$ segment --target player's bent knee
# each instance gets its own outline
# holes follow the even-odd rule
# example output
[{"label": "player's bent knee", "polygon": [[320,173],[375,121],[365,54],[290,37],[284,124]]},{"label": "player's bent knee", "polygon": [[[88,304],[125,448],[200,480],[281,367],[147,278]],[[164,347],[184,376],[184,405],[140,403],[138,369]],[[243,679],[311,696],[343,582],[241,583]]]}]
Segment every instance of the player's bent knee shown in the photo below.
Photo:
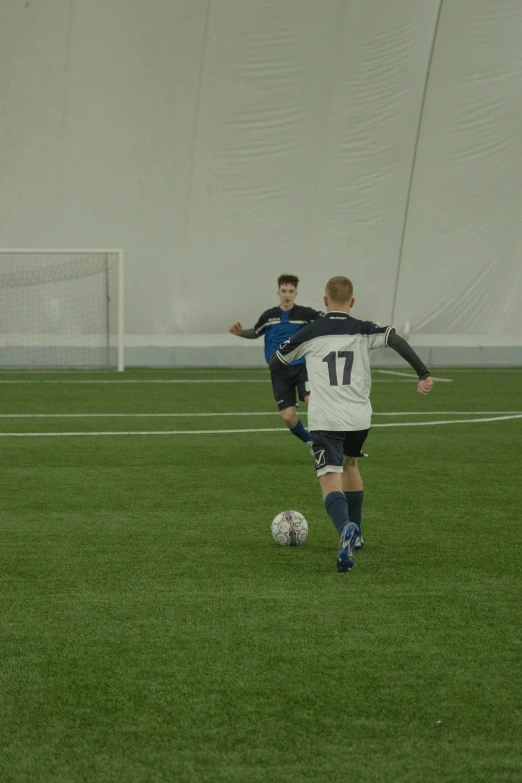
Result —
[{"label": "player's bent knee", "polygon": [[345,457],[343,461],[343,468],[346,470],[352,468],[357,468],[358,463],[358,459],[357,458]]},{"label": "player's bent knee", "polygon": [[287,425],[295,424],[294,423],[297,417],[296,416],[296,411],[295,407],[290,407],[280,411],[281,416]]}]

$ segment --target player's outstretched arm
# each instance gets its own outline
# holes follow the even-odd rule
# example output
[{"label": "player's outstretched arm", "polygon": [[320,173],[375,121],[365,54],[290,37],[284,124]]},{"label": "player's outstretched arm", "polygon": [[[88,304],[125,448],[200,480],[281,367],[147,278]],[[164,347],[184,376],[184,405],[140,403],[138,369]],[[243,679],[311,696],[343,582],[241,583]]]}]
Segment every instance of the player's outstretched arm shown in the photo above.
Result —
[{"label": "player's outstretched arm", "polygon": [[239,321],[234,323],[230,328],[229,326],[229,332],[235,335],[243,337],[247,339],[255,339],[259,336],[256,333],[254,328],[244,329]]},{"label": "player's outstretched arm", "polygon": [[420,358],[409,344],[399,335],[393,332],[388,337],[387,344],[409,363],[419,377],[418,392],[424,396],[430,392],[433,385],[433,380],[428,370]]}]

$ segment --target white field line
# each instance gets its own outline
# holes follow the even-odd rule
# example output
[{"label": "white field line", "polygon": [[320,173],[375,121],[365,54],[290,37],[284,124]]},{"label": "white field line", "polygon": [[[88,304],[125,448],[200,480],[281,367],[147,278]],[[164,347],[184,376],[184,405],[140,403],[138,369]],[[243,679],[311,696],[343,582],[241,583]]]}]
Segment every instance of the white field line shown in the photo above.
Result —
[{"label": "white field line", "polygon": [[[87,432],[46,432],[24,433],[0,433],[0,437],[85,437],[108,436],[156,436],[229,434],[275,432],[288,432],[286,427],[271,428],[231,429],[209,430],[141,431],[125,431]],[[440,425],[493,422],[514,419],[522,419],[522,414],[516,414],[488,418],[411,422],[397,422],[381,424],[374,424],[373,427],[432,426]]]},{"label": "white field line", "polygon": [[[263,383],[265,384],[270,383],[270,378],[266,379],[140,379],[106,380],[95,379],[85,380],[58,380],[40,379],[42,380],[16,379],[8,380],[0,379],[0,385],[33,384],[113,384],[117,385],[126,384],[187,384],[242,383],[252,384]],[[373,379],[372,383],[410,383],[418,378],[412,376],[412,379],[407,378],[399,379]]]},{"label": "white field line", "polygon": [[[0,371],[0,375],[12,376],[19,375],[52,375],[59,376],[73,373],[82,376],[103,374],[108,375],[116,375],[115,371],[93,370],[26,370],[4,369]],[[166,373],[208,374],[213,375],[228,372],[239,372],[246,371],[250,374],[266,374],[268,370],[261,368],[202,369],[188,368],[172,368],[165,368]],[[442,371],[449,374],[460,373],[522,373],[522,367],[506,367],[490,368],[446,368]],[[64,383],[83,382],[70,379],[54,380],[40,379],[36,380],[11,378],[13,380],[0,380],[0,383],[25,383],[30,382],[34,383],[53,382]],[[161,383],[171,381],[167,379],[153,380],[148,379],[116,380],[106,380],[88,379],[87,383],[101,382],[108,383],[113,382],[117,383],[130,382],[141,383],[152,382]],[[416,380],[416,376],[406,371],[388,370],[373,368],[372,373],[395,375]],[[455,379],[432,376],[436,381],[451,382]],[[209,379],[209,382],[218,382],[222,379]],[[236,382],[249,382],[240,379]],[[175,382],[179,379],[171,379]]]},{"label": "white field line", "polygon": [[[21,371],[0,369],[0,376],[10,377],[14,380],[22,379],[29,379],[33,378],[41,382],[42,379],[37,377],[43,375],[52,376],[57,380],[64,376],[69,376],[73,375],[80,379],[84,377],[89,380],[91,376],[105,376],[109,379],[113,378],[117,379],[119,374],[115,371],[102,371],[98,370],[88,371],[82,371],[66,370],[62,371],[42,370],[29,370]],[[257,376],[262,375],[266,376],[270,373],[268,369],[245,368],[233,369],[197,370],[189,368],[165,368],[165,376],[175,378],[181,375],[188,375],[192,376],[201,375],[211,376],[218,375],[223,375],[227,373],[234,373],[237,375],[246,372],[250,375]],[[125,371],[125,375],[134,375],[133,370]],[[135,380],[141,380],[139,377]]]},{"label": "white field line", "polygon": [[[415,416],[438,415],[501,415],[522,414],[522,411],[414,411],[392,412],[379,412],[373,411],[372,416]],[[305,413],[304,411],[298,415]]]},{"label": "white field line", "polygon": [[442,371],[453,374],[454,373],[518,373],[522,372],[522,367],[502,367],[494,368],[491,367],[487,368],[446,368]]},{"label": "white field line", "polygon": [[417,377],[415,374],[410,372],[406,370],[395,370],[377,369],[373,369],[372,372],[383,374],[396,375],[398,376],[414,378]]},{"label": "white field line", "polygon": [[522,419],[522,413],[506,415],[485,418],[463,419],[428,421],[402,422],[394,422],[377,424],[373,424],[372,427],[394,427],[417,426],[429,426],[455,424],[470,423],[477,423],[492,422],[513,419]]},{"label": "white field line", "polygon": [[[262,416],[279,416],[279,411],[268,411],[264,412],[198,412],[132,413],[51,413],[47,414],[39,413],[22,413],[0,414],[0,419],[45,419],[90,418],[167,418],[230,417],[243,416],[247,417]],[[522,411],[414,411],[392,412],[378,412],[374,411],[372,416],[409,416],[472,415],[501,415],[522,414]],[[299,410],[299,416],[308,416],[308,410]]]},{"label": "white field line", "polygon": [[[228,417],[245,416],[251,417],[256,416],[279,416],[279,411],[272,411],[268,412],[219,412],[215,413],[209,412],[189,413],[185,412],[177,413],[79,413],[57,414],[0,414],[0,419],[51,419],[74,418],[169,418],[220,417],[224,416]],[[307,415],[307,411],[301,411],[299,415]]]},{"label": "white field line", "polygon": [[11,384],[119,384],[168,384],[191,383],[269,383],[271,379],[266,379],[123,379],[119,380],[113,379],[108,380],[104,379],[90,379],[86,380],[66,379],[57,380],[53,379],[42,379],[38,380],[28,379],[12,379],[10,380],[0,379],[0,384],[4,385]]},{"label": "white field line", "polygon": [[171,431],[129,431],[81,432],[46,432],[24,433],[0,433],[0,437],[69,437],[92,436],[130,436],[134,435],[138,436],[171,435],[188,435],[192,434],[197,435],[223,434],[277,432],[287,432],[287,427],[278,427],[276,428],[229,429],[213,430],[189,430],[185,431],[181,430]]},{"label": "white field line", "polygon": [[12,376],[23,375],[37,376],[40,375],[52,375],[57,376],[74,374],[79,376],[100,375],[116,375],[117,370],[103,369],[85,370],[63,369],[20,369],[13,368],[9,369],[0,369],[0,375]]},{"label": "white field line", "polygon": [[[417,381],[418,379],[417,375],[410,373],[406,371],[384,370],[379,369],[375,369],[371,372],[376,373],[398,376],[405,378],[410,378],[413,380]],[[440,382],[453,382],[454,379],[437,377],[432,375],[432,380]]]},{"label": "white field line", "polygon": [[[79,376],[100,375],[116,375],[118,371],[109,369],[77,370],[68,368],[62,369],[20,369],[13,368],[9,369],[0,369],[0,375],[39,375],[44,374],[57,376],[74,374]],[[147,371],[152,372],[159,371],[167,374],[174,373],[215,374],[230,372],[267,373],[268,371],[267,367],[247,367],[210,368],[170,367],[150,367]],[[125,372],[130,374],[141,371],[133,368],[128,368]]]},{"label": "white field line", "polygon": [[[232,372],[268,373],[267,367],[254,366],[250,367],[154,367],[141,368],[128,367],[125,372],[130,373],[155,372],[170,373],[214,374]],[[40,368],[36,369],[11,367],[11,368],[0,368],[0,375],[36,375],[43,374],[59,376],[69,374],[74,374],[80,376],[97,374],[102,375],[117,375],[116,370],[103,368],[85,369],[63,368]],[[447,366],[439,367],[444,373],[465,373],[522,372],[522,364],[510,366],[491,366],[477,367]],[[411,374],[410,370],[391,369],[372,367],[373,372]]]}]

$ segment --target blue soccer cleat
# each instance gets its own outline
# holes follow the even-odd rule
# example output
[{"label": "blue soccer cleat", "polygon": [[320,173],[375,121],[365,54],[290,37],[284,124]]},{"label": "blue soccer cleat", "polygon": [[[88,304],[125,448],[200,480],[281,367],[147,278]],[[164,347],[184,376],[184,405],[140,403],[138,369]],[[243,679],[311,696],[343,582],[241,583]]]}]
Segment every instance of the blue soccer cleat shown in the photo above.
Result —
[{"label": "blue soccer cleat", "polygon": [[351,570],[354,564],[354,548],[357,537],[360,536],[360,532],[359,528],[356,524],[347,522],[341,534],[337,558],[337,568],[340,573],[343,573]]}]

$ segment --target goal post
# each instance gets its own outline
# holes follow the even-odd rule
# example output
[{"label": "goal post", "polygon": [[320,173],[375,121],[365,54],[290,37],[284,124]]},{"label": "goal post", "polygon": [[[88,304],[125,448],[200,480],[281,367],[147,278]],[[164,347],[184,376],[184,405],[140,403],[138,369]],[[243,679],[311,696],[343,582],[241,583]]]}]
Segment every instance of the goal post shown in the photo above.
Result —
[{"label": "goal post", "polygon": [[91,368],[124,370],[124,255],[122,249],[0,249],[0,367],[11,369],[78,369]]}]

